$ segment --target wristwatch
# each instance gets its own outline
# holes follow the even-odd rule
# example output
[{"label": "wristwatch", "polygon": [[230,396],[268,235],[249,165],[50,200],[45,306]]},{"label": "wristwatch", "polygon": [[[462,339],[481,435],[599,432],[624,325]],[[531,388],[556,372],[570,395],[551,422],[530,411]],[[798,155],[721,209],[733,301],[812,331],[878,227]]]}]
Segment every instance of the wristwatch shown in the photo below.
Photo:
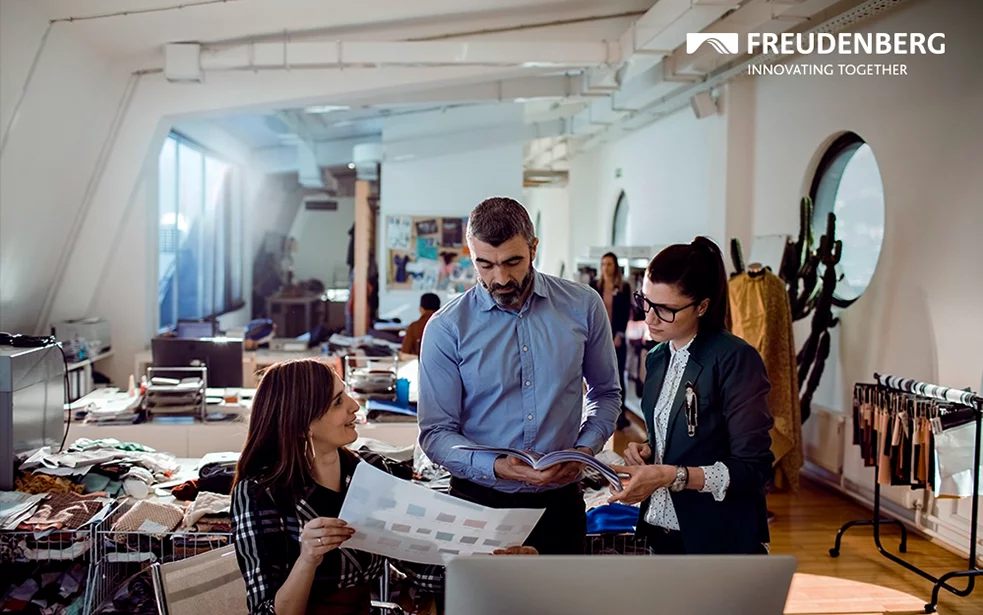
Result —
[{"label": "wristwatch", "polygon": [[688,483],[688,469],[683,466],[677,466],[675,480],[670,487],[670,491],[675,492],[679,492],[685,489],[685,488]]}]

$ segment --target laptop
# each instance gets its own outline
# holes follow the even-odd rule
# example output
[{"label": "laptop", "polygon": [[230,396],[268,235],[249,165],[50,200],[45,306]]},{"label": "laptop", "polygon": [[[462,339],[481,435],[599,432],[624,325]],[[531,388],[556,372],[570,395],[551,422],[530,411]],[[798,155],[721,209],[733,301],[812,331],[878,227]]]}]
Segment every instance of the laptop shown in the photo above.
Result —
[{"label": "laptop", "polygon": [[797,563],[795,557],[759,555],[715,556],[688,555],[684,556],[484,556],[456,557],[448,561],[446,569],[446,615],[626,615],[663,613],[674,615],[782,615]]}]

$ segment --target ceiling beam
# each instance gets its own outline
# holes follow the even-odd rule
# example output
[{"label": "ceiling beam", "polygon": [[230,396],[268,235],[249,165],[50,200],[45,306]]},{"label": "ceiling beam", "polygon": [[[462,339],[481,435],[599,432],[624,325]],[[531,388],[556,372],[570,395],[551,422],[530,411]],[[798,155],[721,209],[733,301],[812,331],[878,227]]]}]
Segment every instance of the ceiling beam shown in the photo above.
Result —
[{"label": "ceiling beam", "polygon": [[618,44],[593,41],[583,42],[426,41],[339,41],[251,43],[224,47],[200,47],[198,59],[200,69],[207,73],[211,71],[322,68],[416,66],[511,66],[533,68],[573,68],[621,63]]}]

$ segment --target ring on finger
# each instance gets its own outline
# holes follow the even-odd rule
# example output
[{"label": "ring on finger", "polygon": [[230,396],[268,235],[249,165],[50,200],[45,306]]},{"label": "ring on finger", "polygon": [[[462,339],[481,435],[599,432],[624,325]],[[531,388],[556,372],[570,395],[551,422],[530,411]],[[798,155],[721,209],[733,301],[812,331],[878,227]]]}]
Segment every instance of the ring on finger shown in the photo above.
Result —
[{"label": "ring on finger", "polygon": [[323,546],[322,540],[319,536],[317,539],[318,543],[319,546]]}]

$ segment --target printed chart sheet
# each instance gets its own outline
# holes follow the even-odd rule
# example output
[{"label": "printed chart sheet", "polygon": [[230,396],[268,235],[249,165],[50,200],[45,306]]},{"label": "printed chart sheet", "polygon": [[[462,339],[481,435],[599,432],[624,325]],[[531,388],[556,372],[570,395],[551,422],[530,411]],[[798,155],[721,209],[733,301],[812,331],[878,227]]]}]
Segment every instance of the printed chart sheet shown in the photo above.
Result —
[{"label": "printed chart sheet", "polygon": [[360,463],[352,479],[339,517],[357,531],[344,546],[401,560],[427,564],[443,565],[447,557],[490,553],[496,549],[523,544],[543,513],[543,509],[493,509],[468,502],[395,477],[366,463]]}]

